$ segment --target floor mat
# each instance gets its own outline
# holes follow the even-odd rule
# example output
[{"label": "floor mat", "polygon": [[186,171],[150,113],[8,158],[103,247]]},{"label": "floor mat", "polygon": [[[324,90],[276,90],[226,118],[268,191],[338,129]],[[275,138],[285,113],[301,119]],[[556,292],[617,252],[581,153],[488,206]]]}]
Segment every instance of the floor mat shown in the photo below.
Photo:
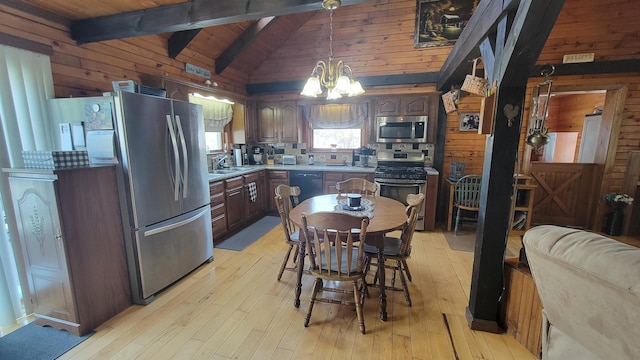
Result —
[{"label": "floor mat", "polygon": [[227,239],[214,246],[217,248],[237,251],[241,251],[271,230],[276,226],[280,225],[280,217],[270,216],[266,216]]},{"label": "floor mat", "polygon": [[79,337],[71,334],[65,330],[58,329],[48,326],[38,326],[33,322],[0,338],[0,359],[5,360],[21,360],[25,359],[36,360],[51,360],[57,358],[90,337],[95,332]]}]

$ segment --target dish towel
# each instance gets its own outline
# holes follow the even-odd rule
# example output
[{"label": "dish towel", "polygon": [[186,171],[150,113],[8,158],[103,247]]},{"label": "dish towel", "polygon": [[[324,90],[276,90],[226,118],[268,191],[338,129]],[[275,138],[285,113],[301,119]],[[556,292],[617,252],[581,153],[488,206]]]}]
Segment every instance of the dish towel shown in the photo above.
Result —
[{"label": "dish towel", "polygon": [[257,198],[257,190],[256,183],[254,182],[252,182],[248,184],[249,195],[251,203],[252,202],[256,202]]}]

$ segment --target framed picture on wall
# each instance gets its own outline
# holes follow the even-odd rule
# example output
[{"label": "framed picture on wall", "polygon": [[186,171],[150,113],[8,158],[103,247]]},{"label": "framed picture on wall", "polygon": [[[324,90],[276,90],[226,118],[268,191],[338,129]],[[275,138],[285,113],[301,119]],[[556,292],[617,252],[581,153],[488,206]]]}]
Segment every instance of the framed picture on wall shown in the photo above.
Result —
[{"label": "framed picture on wall", "polygon": [[479,124],[480,120],[480,113],[460,113],[459,116],[460,121],[459,122],[459,131],[478,131]]},{"label": "framed picture on wall", "polygon": [[414,40],[414,47],[419,48],[454,45],[478,4],[480,0],[417,0],[415,29]]}]

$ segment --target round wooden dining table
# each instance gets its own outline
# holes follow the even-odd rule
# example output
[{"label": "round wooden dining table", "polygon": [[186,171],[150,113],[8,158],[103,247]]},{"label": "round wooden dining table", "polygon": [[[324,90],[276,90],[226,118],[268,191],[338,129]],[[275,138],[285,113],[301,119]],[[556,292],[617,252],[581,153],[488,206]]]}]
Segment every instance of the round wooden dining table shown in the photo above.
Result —
[{"label": "round wooden dining table", "polygon": [[[362,195],[362,202],[367,205],[364,212],[357,211],[351,212],[357,216],[371,216],[367,231],[365,243],[377,247],[378,264],[384,264],[384,257],[383,253],[385,233],[400,228],[407,219],[404,204],[394,199],[377,196],[368,196]],[[339,208],[339,204],[345,203],[346,196],[338,194],[328,194],[313,197],[305,200],[291,210],[289,217],[298,227],[302,228],[302,213],[307,214],[326,211],[335,211],[348,212]],[[294,306],[299,308],[306,247],[305,241],[301,241],[298,256],[297,280],[295,294]],[[385,283],[385,273],[384,266],[378,266],[379,298],[380,317],[382,321],[387,321]]]}]

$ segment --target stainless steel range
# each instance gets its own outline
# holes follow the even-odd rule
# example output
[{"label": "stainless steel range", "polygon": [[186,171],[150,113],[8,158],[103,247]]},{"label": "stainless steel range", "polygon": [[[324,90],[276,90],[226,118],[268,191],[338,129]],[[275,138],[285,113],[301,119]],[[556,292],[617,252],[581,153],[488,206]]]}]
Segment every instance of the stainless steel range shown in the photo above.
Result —
[{"label": "stainless steel range", "polygon": [[[394,199],[406,204],[406,195],[422,193],[426,196],[427,180],[427,172],[424,166],[425,159],[422,152],[390,152],[379,151],[377,156],[378,160],[378,165],[375,170],[374,175],[374,179],[378,186],[378,195]],[[426,198],[421,209],[420,209],[416,226],[416,230],[425,230],[425,208]]]}]

